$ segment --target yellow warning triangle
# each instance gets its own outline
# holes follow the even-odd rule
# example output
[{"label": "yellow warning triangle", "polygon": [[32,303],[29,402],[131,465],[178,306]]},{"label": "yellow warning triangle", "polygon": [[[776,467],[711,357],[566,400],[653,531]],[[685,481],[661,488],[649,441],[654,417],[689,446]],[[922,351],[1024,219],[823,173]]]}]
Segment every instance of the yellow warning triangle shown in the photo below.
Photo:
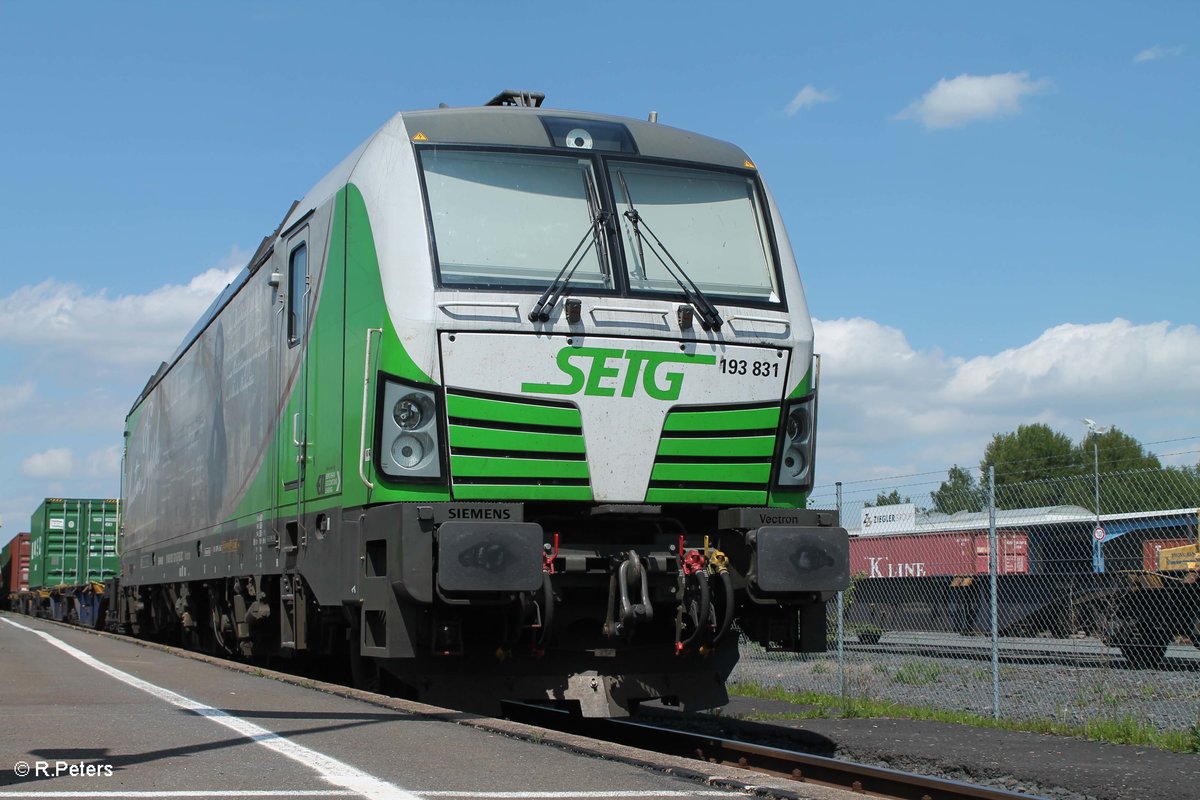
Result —
[{"label": "yellow warning triangle", "polygon": [[413,135],[413,141],[428,141],[428,138],[422,132],[418,132],[414,137]]}]

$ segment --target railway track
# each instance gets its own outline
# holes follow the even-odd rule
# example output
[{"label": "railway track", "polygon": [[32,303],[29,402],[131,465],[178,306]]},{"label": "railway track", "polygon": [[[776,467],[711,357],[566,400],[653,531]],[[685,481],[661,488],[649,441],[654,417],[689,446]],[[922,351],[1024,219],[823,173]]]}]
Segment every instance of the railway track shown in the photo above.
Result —
[{"label": "railway track", "polygon": [[[1063,639],[1034,637],[1000,637],[999,656],[1002,662],[1020,664],[1059,664],[1071,666],[1108,666],[1135,669],[1117,647],[1107,645],[1095,638]],[[990,639],[982,635],[978,636],[925,632],[886,632],[878,644],[846,643],[846,651],[865,654],[904,655],[909,654],[932,657],[974,660],[990,660]],[[1190,645],[1171,644],[1167,648],[1161,668],[1174,671],[1200,669],[1200,650]]]},{"label": "railway track", "polygon": [[853,791],[868,796],[911,800],[1029,800],[1030,795],[857,763],[630,720],[583,718],[557,709],[523,703],[505,702],[505,717],[514,721],[674,756],[697,759],[713,764],[735,766],[768,775]]}]

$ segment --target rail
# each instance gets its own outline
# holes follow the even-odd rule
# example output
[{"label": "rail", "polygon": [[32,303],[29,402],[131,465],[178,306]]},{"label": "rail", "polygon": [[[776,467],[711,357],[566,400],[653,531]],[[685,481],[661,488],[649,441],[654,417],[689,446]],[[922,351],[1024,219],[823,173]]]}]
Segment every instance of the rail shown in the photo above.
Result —
[{"label": "rail", "polygon": [[670,755],[698,759],[712,764],[736,766],[769,775],[857,792],[869,796],[913,800],[1030,800],[1030,795],[852,762],[627,720],[584,718],[551,708],[523,703],[504,702],[505,717],[515,721]]}]

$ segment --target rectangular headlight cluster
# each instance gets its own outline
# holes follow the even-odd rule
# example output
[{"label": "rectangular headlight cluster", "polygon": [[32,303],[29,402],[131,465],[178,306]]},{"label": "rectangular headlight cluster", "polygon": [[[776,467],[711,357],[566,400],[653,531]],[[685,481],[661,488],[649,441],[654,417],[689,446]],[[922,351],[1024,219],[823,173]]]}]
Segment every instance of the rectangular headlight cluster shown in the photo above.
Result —
[{"label": "rectangular headlight cluster", "polygon": [[815,441],[817,398],[816,391],[807,396],[785,404],[782,420],[781,445],[776,465],[776,485],[782,488],[807,490],[812,488],[814,475]]},{"label": "rectangular headlight cluster", "polygon": [[385,380],[379,409],[380,423],[377,457],[379,469],[387,476],[397,479],[413,478],[436,479],[442,477],[442,462],[439,437],[438,410],[438,395],[434,389]]}]

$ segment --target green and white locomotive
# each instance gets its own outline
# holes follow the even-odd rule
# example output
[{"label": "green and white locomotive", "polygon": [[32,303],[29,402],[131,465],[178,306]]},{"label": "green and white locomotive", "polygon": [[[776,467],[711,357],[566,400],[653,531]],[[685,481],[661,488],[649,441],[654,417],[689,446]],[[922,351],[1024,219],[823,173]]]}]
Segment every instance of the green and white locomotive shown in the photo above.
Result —
[{"label": "green and white locomotive", "polygon": [[300,200],[143,391],[126,421],[120,581],[110,613],[112,625],[246,658],[344,658],[364,686],[385,683],[423,699],[485,709],[504,698],[575,703],[588,715],[616,715],[651,697],[695,708],[722,705],[740,634],[774,649],[824,650],[826,601],[848,582],[848,540],[834,513],[804,508],[813,477],[817,384],[811,323],[793,255],[776,208],[749,157],[736,146],[648,121],[544,109],[537,93],[504,92],[485,106],[408,112],[393,117]]}]

